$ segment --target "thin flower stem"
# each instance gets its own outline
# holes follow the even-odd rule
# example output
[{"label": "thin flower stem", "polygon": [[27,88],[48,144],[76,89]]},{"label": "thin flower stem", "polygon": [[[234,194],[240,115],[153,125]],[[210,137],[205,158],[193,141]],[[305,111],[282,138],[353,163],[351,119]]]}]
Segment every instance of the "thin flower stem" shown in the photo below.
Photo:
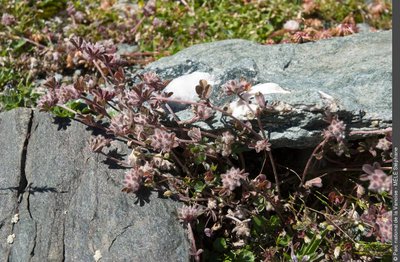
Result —
[{"label": "thin flower stem", "polygon": [[229,215],[225,215],[225,217],[235,221],[235,222],[239,223],[243,223],[245,221],[242,221],[235,217]]},{"label": "thin flower stem", "polygon": [[[267,139],[267,137],[265,133],[265,131],[263,127],[259,117],[256,117],[257,123],[259,127],[261,132],[264,139]],[[238,97],[243,101],[244,101],[247,107],[252,113],[255,116],[257,116],[256,112],[251,108],[247,100],[246,100],[239,94],[237,94]]]},{"label": "thin flower stem", "polygon": [[264,158],[263,163],[260,170],[259,174],[261,174],[264,169],[267,159],[267,155],[265,149],[264,151]]},{"label": "thin flower stem", "polygon": [[315,156],[315,155],[318,151],[319,150],[323,147],[328,140],[326,139],[324,139],[321,143],[317,145],[315,149],[313,151],[307,162],[303,172],[302,175],[301,183],[300,183],[299,187],[302,187],[304,185],[306,177],[310,167],[312,161]]},{"label": "thin flower stem", "polygon": [[[267,151],[268,156],[270,160],[273,171],[274,176],[275,180],[276,188],[279,198],[281,199],[280,187],[279,186],[280,184],[279,179],[276,168],[271,151]],[[246,100],[239,94],[237,94],[238,97],[243,101],[244,101],[249,110],[256,116],[257,116],[256,118],[258,125],[264,139],[267,139],[264,128],[263,127],[259,117],[256,115],[256,113],[250,106],[247,100]]]},{"label": "thin flower stem", "polygon": [[276,168],[275,163],[273,159],[272,153],[269,151],[267,151],[271,164],[272,167],[275,180],[276,189],[280,200],[282,198],[281,195],[279,184],[280,186],[280,184]]},{"label": "thin flower stem", "polygon": [[260,194],[266,198],[269,203],[273,206],[274,210],[278,216],[281,221],[282,225],[284,225],[288,231],[292,236],[293,232],[293,231],[290,225],[286,219],[284,217],[282,213],[282,211],[280,207],[274,201],[266,192],[260,191],[259,192]]},{"label": "thin flower stem", "polygon": [[173,156],[175,160],[185,173],[190,176],[191,174],[188,168],[184,165],[183,164],[180,160],[178,156],[171,150],[170,152],[172,156]]},{"label": "thin flower stem", "polygon": [[55,106],[57,106],[66,110],[76,115],[82,116],[83,115],[78,112],[62,104],[58,104]]},{"label": "thin flower stem", "polygon": [[200,262],[200,257],[201,250],[199,250],[200,252],[198,252],[195,241],[195,239],[192,228],[190,223],[191,222],[187,223],[188,233],[188,237],[191,243],[191,249],[192,255],[193,255],[196,262]]},{"label": "thin flower stem", "polygon": [[167,109],[171,114],[173,117],[173,118],[178,124],[179,125],[181,121],[178,117],[174,112],[170,106],[169,104],[165,103],[165,105]]},{"label": "thin flower stem", "polygon": [[104,74],[104,73],[97,62],[94,60],[93,59],[93,63],[101,75],[102,77],[105,81],[105,83],[109,82],[109,81],[105,75]]},{"label": "thin flower stem", "polygon": [[309,207],[306,207],[310,210],[324,216],[327,220],[331,223],[344,234],[354,243],[356,244],[357,242],[352,238],[340,227],[331,219],[329,218],[327,214],[324,213]]}]

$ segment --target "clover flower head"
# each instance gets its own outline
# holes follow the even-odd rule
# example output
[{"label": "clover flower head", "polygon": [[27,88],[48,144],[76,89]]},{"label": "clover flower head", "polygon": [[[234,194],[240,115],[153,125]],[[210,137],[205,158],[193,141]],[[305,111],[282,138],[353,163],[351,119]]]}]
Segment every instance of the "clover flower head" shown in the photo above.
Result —
[{"label": "clover flower head", "polygon": [[131,131],[134,124],[134,117],[132,112],[125,112],[111,118],[111,122],[109,128],[108,127],[109,132],[119,136],[124,136],[128,134]]},{"label": "clover flower head", "polygon": [[76,90],[74,86],[72,85],[63,85],[57,91],[59,102],[64,104],[71,100],[74,100],[79,98],[80,96],[80,92]]},{"label": "clover flower head", "polygon": [[138,191],[143,183],[143,173],[139,168],[135,167],[126,172],[125,177],[123,183],[124,187],[123,191],[128,192],[126,193],[132,192],[134,193]]},{"label": "clover flower head", "polygon": [[202,211],[203,210],[199,207],[195,205],[193,206],[184,206],[178,210],[178,217],[180,221],[185,223],[189,223],[197,219],[198,216],[201,215]]},{"label": "clover flower head", "polygon": [[160,129],[155,129],[154,136],[153,134],[150,138],[151,142],[151,146],[156,150],[158,150],[162,152],[170,152],[171,150],[179,145],[178,141],[176,140],[175,133],[169,133]]},{"label": "clover flower head", "polygon": [[5,26],[9,26],[15,24],[16,20],[14,16],[7,13],[3,13],[3,14],[1,18],[1,24]]},{"label": "clover flower head", "polygon": [[201,120],[206,120],[210,118],[213,114],[213,110],[210,108],[205,106],[199,105],[195,105],[197,106],[193,106],[194,112],[197,117]]},{"label": "clover flower head", "polygon": [[38,108],[42,110],[48,110],[52,107],[56,105],[58,102],[58,98],[56,92],[53,90],[48,90],[46,94],[41,97],[38,102]]},{"label": "clover flower head", "polygon": [[246,173],[244,172],[246,171],[235,168],[232,167],[231,169],[226,172],[226,173],[221,175],[223,186],[223,188],[228,189],[226,190],[232,191],[236,188],[241,186],[242,182],[243,181],[247,180],[248,173]]},{"label": "clover flower head", "polygon": [[255,147],[254,147],[257,153],[258,153],[265,150],[268,151],[272,150],[271,149],[271,144],[268,139],[265,139],[257,141]]},{"label": "clover flower head", "polygon": [[378,226],[378,231],[382,242],[391,242],[392,240],[392,211],[387,211],[389,212],[386,212],[377,216],[376,223]]},{"label": "clover flower head", "polygon": [[366,181],[370,181],[370,184],[368,188],[370,191],[381,193],[385,191],[389,192],[390,196],[392,193],[392,177],[387,175],[381,168],[380,164],[376,162],[372,166],[368,164],[364,164],[362,168],[363,170],[366,174],[362,175],[359,180]]},{"label": "clover flower head", "polygon": [[324,136],[327,138],[335,138],[338,142],[342,142],[344,140],[345,136],[346,125],[343,121],[339,121],[337,117],[338,116],[336,116],[332,118],[330,124],[326,130],[325,129]]}]

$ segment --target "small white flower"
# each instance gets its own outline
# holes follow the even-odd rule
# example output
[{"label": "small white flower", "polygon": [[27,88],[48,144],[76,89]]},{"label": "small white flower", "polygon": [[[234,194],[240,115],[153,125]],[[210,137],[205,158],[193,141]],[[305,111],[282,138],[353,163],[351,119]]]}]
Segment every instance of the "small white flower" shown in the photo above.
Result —
[{"label": "small white flower", "polygon": [[102,258],[102,254],[101,254],[100,250],[96,250],[94,256],[93,257],[96,262],[97,262]]},{"label": "small white flower", "polygon": [[340,246],[337,246],[334,250],[334,257],[337,258],[338,258],[339,254],[340,256],[340,250],[341,252]]},{"label": "small white flower", "polygon": [[7,239],[7,243],[9,244],[13,244],[15,238],[15,234],[12,234],[8,236]]},{"label": "small white flower", "polygon": [[216,209],[217,207],[217,201],[213,199],[209,198],[208,201],[207,208],[213,210],[211,209]]},{"label": "small white flower", "polygon": [[283,28],[289,31],[295,31],[299,30],[300,26],[300,25],[297,21],[293,20],[290,20],[286,22],[283,27],[285,27]]},{"label": "small white flower", "polygon": [[16,214],[12,217],[11,222],[12,224],[16,224],[19,220],[19,214],[18,213]]},{"label": "small white flower", "polygon": [[311,241],[311,239],[307,236],[304,237],[304,242],[306,243],[310,243]]}]

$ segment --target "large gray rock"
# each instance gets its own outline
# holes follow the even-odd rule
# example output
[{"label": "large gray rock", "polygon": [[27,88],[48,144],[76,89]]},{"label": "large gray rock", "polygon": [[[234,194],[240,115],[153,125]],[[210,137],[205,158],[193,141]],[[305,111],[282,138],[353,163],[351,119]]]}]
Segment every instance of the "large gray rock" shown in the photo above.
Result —
[{"label": "large gray rock", "polygon": [[[290,91],[290,94],[276,94],[268,96],[267,100],[291,110],[284,112],[280,111],[263,119],[266,129],[270,131],[270,138],[274,147],[310,147],[316,145],[321,139],[321,131],[327,124],[322,120],[323,116],[322,109],[324,105],[318,91],[322,91],[335,99],[339,107],[339,115],[347,124],[349,130],[385,128],[392,124],[392,31],[385,31],[376,33],[366,33],[303,44],[287,44],[266,46],[243,40],[229,40],[193,46],[182,51],[173,56],[163,58],[149,65],[145,70],[156,72],[164,78],[173,78],[197,71],[207,72],[213,75],[216,81],[214,92],[211,98],[212,102],[220,106],[230,102],[232,98],[226,97],[219,86],[228,80],[243,77],[254,84],[269,82],[277,83],[283,88]],[[190,114],[188,109],[177,114],[182,118],[188,118]],[[222,123],[218,120],[211,128],[222,128]]]},{"label": "large gray rock", "polygon": [[[151,193],[139,200],[135,195],[121,192],[121,183],[125,170],[103,162],[105,157],[91,153],[86,144],[92,132],[87,130],[83,124],[74,122],[68,124],[56,123],[49,114],[25,109],[20,109],[0,114],[0,261],[94,261],[94,255],[97,250],[102,254],[102,261],[189,261],[189,246],[184,229],[179,223],[175,210],[180,204],[168,199],[162,199]],[[19,214],[19,221],[15,224],[10,223],[14,214]],[[15,238],[12,244],[7,243],[7,237],[14,234]],[[115,145],[123,153],[124,148],[120,145]]]}]

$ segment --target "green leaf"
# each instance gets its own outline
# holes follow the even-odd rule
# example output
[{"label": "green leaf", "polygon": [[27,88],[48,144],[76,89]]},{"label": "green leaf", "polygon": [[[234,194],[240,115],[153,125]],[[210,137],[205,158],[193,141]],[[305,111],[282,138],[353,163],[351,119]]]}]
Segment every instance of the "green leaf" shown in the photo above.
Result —
[{"label": "green leaf", "polygon": [[194,187],[195,191],[199,193],[201,193],[204,189],[206,186],[203,182],[199,181],[197,181]]},{"label": "green leaf", "polygon": [[228,247],[226,242],[225,238],[217,238],[213,243],[213,248],[217,251],[221,253],[225,251],[227,248]]},{"label": "green leaf", "polygon": [[242,249],[238,251],[240,252],[235,253],[237,254],[235,261],[238,262],[254,262],[255,260],[255,255],[251,251],[244,249]]},{"label": "green leaf", "polygon": [[281,233],[278,237],[276,241],[277,245],[279,245],[285,247],[289,246],[289,242],[290,243],[292,239],[287,233],[283,233],[283,234]]}]

